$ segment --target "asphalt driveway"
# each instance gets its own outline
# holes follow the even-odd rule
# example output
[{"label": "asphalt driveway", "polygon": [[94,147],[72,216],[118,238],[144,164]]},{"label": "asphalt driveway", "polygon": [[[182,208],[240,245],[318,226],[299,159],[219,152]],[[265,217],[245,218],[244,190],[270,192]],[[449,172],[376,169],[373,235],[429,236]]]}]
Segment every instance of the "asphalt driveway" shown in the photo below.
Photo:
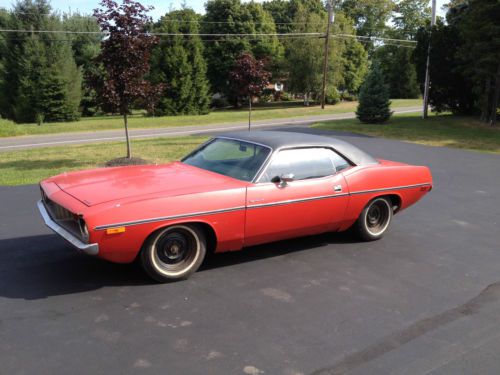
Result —
[{"label": "asphalt driveway", "polygon": [[383,240],[371,243],[359,243],[344,234],[331,234],[282,242],[256,247],[237,253],[214,255],[190,280],[164,285],[151,284],[137,267],[110,264],[74,253],[65,243],[44,227],[35,207],[39,192],[36,186],[0,187],[0,373],[54,374],[115,373],[210,374],[420,374],[499,373],[500,363],[500,156],[440,148],[436,148],[366,137],[343,136],[348,140],[378,157],[431,166],[434,177],[435,189],[415,206],[395,216],[392,228]]}]

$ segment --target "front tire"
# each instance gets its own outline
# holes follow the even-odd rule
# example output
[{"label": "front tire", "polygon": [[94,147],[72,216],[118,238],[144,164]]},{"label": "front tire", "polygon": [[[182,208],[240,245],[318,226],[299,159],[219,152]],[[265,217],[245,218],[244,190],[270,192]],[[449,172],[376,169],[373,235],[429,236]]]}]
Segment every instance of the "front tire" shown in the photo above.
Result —
[{"label": "front tire", "polygon": [[360,215],[354,226],[355,232],[359,238],[365,241],[373,241],[382,238],[389,227],[393,217],[393,210],[392,203],[389,198],[383,197],[378,197],[369,202]]},{"label": "front tire", "polygon": [[206,250],[206,238],[204,232],[198,227],[194,225],[175,225],[161,229],[147,240],[141,253],[141,263],[143,268],[150,277],[159,282],[175,281],[188,278],[192,274],[197,271],[205,258]]}]

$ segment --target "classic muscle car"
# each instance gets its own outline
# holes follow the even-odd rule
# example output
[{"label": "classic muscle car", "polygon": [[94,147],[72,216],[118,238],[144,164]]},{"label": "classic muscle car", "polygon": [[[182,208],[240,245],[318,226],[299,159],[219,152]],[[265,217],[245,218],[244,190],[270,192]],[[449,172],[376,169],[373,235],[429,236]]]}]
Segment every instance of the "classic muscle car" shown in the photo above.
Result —
[{"label": "classic muscle car", "polygon": [[386,232],[395,214],[415,203],[432,189],[432,175],[427,167],[376,159],[351,144],[330,137],[290,132],[254,131],[232,133],[216,136],[179,161],[163,165],[146,165],[97,169],[62,174],[40,182],[42,199],[37,204],[46,224],[76,248],[88,254],[114,262],[127,263],[138,259],[147,273],[159,282],[186,278],[197,270],[208,252],[222,252],[274,241],[332,231],[342,232],[350,228],[364,241],[379,240]]}]

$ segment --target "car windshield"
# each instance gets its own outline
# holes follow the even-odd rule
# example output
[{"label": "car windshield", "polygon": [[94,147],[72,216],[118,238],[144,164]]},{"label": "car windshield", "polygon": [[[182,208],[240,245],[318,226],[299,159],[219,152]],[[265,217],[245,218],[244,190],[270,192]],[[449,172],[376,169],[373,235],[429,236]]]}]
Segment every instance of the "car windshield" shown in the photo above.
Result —
[{"label": "car windshield", "polygon": [[252,181],[271,152],[271,148],[243,141],[223,138],[217,138],[210,141],[199,149],[182,159],[183,163],[244,181]]}]

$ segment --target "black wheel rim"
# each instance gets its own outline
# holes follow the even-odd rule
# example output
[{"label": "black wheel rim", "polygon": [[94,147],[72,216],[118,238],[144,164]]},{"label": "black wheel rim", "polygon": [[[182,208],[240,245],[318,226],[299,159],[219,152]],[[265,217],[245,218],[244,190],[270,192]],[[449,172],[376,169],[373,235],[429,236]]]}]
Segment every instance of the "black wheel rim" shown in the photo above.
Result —
[{"label": "black wheel rim", "polygon": [[369,232],[373,235],[379,235],[384,232],[387,227],[389,223],[390,217],[390,207],[385,200],[380,199],[372,203],[368,209],[366,215],[366,226]]},{"label": "black wheel rim", "polygon": [[198,250],[198,242],[194,234],[189,230],[182,227],[178,227],[171,230],[165,231],[162,235],[158,237],[154,244],[153,251],[154,260],[163,273],[175,275],[182,272],[190,268],[195,261]]}]

